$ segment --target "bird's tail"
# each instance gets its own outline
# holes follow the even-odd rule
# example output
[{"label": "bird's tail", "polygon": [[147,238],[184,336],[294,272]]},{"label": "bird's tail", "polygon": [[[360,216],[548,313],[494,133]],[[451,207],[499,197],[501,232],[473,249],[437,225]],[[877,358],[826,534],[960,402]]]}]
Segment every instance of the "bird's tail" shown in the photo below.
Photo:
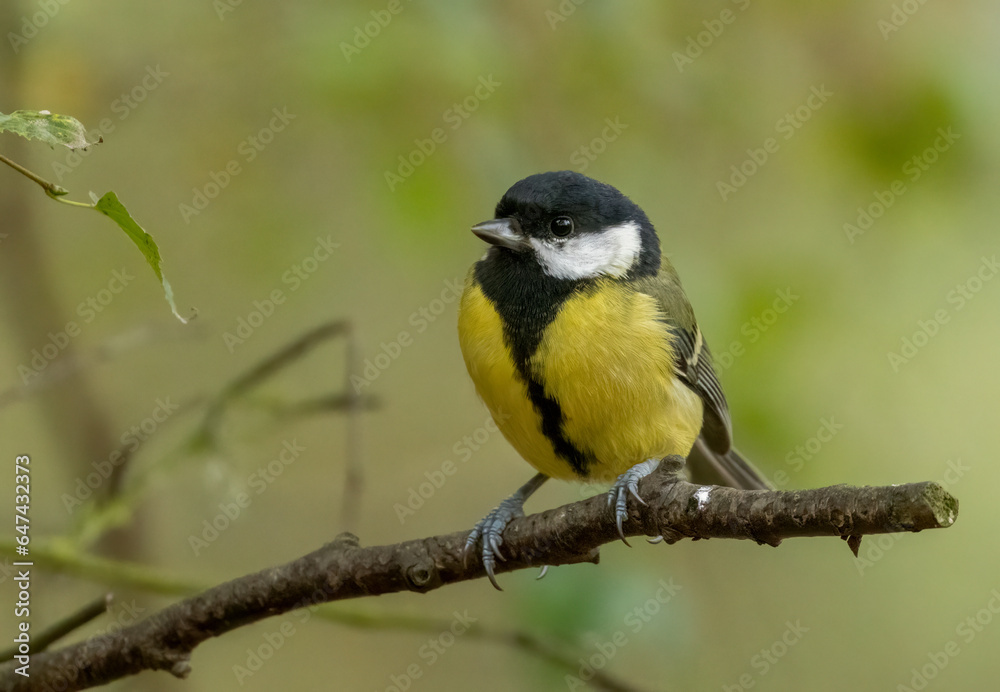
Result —
[{"label": "bird's tail", "polygon": [[703,437],[699,436],[687,458],[687,466],[693,483],[715,485],[721,485],[750,490],[765,489],[773,489],[767,479],[747,460],[738,453],[734,448],[730,448],[727,453],[721,454],[709,448]]}]

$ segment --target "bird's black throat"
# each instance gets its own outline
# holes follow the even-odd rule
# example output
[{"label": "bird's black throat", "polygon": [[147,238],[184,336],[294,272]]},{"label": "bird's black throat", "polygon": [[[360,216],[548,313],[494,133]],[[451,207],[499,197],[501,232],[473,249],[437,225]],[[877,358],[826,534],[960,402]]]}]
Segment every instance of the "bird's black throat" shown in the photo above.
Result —
[{"label": "bird's black throat", "polygon": [[510,350],[516,370],[527,387],[529,398],[542,419],[542,431],[553,445],[555,452],[569,464],[579,476],[585,477],[589,466],[594,460],[592,455],[577,448],[563,433],[564,415],[558,401],[547,394],[542,384],[533,376],[529,362],[541,343],[546,328],[556,317],[563,304],[575,293],[587,290],[593,281],[557,279],[546,274],[531,253],[519,253],[496,247],[489,250],[488,256],[476,264],[475,277],[485,296],[491,303],[503,322],[505,343]]}]

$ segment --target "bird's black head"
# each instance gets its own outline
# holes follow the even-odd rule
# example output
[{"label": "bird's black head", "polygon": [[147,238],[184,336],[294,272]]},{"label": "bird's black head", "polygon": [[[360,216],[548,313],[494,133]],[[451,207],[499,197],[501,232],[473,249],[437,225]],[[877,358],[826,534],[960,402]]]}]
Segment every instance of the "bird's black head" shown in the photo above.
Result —
[{"label": "bird's black head", "polygon": [[492,252],[510,252],[533,257],[545,273],[553,278],[571,280],[591,279],[603,276],[622,278],[656,274],[660,263],[660,248],[656,232],[643,211],[615,188],[572,171],[561,171],[532,175],[514,184],[496,206],[495,219],[473,226],[473,233],[496,247]]}]

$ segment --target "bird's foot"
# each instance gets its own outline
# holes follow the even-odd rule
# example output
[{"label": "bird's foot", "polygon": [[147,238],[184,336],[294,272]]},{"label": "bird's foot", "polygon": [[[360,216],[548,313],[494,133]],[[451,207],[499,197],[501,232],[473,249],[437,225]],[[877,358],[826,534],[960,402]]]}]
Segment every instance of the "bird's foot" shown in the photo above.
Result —
[{"label": "bird's foot", "polygon": [[475,525],[467,539],[464,550],[466,560],[481,537],[482,541],[482,550],[481,555],[484,568],[490,581],[497,590],[502,590],[496,580],[494,572],[497,559],[504,560],[500,548],[503,542],[502,533],[508,524],[515,518],[524,516],[523,506],[524,500],[516,496],[511,496],[503,501]]},{"label": "bird's foot", "polygon": [[651,459],[637,464],[620,476],[608,493],[608,505],[614,507],[616,526],[623,542],[627,545],[629,544],[624,535],[623,528],[623,521],[628,517],[627,506],[627,499],[629,494],[633,495],[641,504],[646,504],[638,494],[637,487],[639,480],[649,475],[659,464],[659,459]]},{"label": "bird's foot", "polygon": [[515,518],[524,516],[523,504],[548,478],[542,474],[537,474],[531,480],[502,502],[477,523],[468,536],[463,553],[466,560],[481,537],[482,549],[481,556],[484,568],[491,583],[498,590],[502,590],[496,580],[494,571],[497,559],[504,560],[499,548],[503,544],[502,534],[507,525]]}]

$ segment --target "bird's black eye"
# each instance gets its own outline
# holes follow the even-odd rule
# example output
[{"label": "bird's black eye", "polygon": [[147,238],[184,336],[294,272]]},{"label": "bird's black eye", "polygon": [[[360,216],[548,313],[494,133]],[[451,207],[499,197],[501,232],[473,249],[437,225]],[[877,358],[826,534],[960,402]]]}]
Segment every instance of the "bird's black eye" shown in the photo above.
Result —
[{"label": "bird's black eye", "polygon": [[553,234],[558,237],[565,237],[571,234],[574,229],[574,224],[572,219],[567,216],[561,216],[554,219],[550,222],[550,229]]}]

